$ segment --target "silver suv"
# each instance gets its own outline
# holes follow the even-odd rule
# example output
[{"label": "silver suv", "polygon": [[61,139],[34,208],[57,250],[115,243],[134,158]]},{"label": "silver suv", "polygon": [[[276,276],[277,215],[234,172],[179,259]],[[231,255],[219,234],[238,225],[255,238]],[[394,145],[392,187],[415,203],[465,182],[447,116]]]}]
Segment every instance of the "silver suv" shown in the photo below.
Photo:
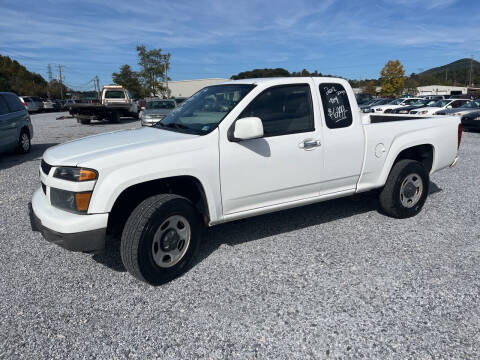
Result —
[{"label": "silver suv", "polygon": [[33,136],[33,128],[29,114],[26,108],[18,96],[13,93],[5,92],[0,92],[0,151],[2,152],[15,149],[19,153],[29,153],[31,146],[31,140]]},{"label": "silver suv", "polygon": [[30,113],[43,111],[44,106],[43,102],[41,98],[36,96],[21,96],[20,99],[23,103],[26,108]]}]

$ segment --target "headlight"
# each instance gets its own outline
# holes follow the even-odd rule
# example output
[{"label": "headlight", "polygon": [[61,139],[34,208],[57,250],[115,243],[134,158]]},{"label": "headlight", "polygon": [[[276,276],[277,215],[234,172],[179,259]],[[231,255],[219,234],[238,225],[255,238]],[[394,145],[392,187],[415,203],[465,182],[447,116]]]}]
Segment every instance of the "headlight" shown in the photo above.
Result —
[{"label": "headlight", "polygon": [[474,118],[473,119],[473,120],[480,121],[480,117],[476,117]]},{"label": "headlight", "polygon": [[98,176],[98,174],[95,170],[83,168],[73,167],[58,167],[55,171],[53,177],[60,179],[77,182],[96,180]]},{"label": "headlight", "polygon": [[455,114],[458,116],[462,116],[462,114],[463,113],[459,112]]},{"label": "headlight", "polygon": [[428,110],[426,110],[418,112],[418,114],[423,115],[428,113]]},{"label": "headlight", "polygon": [[62,209],[66,211],[77,213],[86,213],[88,209],[92,193],[91,191],[87,192],[81,192],[77,193],[60,189],[54,188],[50,188],[50,199],[52,206]]}]

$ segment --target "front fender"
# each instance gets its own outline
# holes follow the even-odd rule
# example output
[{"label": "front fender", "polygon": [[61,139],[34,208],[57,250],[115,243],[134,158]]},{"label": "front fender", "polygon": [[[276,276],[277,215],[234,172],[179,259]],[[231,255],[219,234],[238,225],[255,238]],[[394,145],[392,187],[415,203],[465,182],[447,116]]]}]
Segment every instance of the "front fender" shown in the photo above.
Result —
[{"label": "front fender", "polygon": [[122,192],[131,186],[154,180],[156,180],[178,176],[191,176],[197,179],[203,187],[207,202],[211,221],[219,219],[222,213],[220,189],[218,169],[218,151],[208,148],[200,149],[195,152],[183,152],[168,156],[144,160],[119,167],[101,171],[93,192],[88,213],[106,213],[110,212],[115,202]]}]

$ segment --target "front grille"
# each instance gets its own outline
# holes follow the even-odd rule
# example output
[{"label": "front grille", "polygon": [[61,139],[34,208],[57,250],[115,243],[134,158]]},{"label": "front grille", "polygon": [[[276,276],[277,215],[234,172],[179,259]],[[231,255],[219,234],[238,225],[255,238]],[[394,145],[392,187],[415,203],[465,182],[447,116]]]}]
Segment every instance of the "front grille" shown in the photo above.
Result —
[{"label": "front grille", "polygon": [[158,119],[162,119],[167,115],[154,114],[152,114],[150,115],[147,116],[153,118]]},{"label": "front grille", "polygon": [[41,168],[44,173],[44,174],[48,175],[52,166],[47,163],[42,159],[41,164]]}]

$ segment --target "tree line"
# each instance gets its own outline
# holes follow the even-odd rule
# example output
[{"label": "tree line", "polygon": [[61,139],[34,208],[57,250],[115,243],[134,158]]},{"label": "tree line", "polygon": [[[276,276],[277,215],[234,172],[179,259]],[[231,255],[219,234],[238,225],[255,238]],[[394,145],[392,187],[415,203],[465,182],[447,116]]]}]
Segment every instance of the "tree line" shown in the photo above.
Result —
[{"label": "tree line", "polygon": [[119,72],[112,73],[112,79],[115,84],[120,85],[128,89],[134,98],[141,98],[158,95],[166,98],[170,96],[170,92],[166,84],[169,80],[168,75],[168,71],[170,67],[170,53],[163,53],[161,49],[155,49],[147,50],[144,44],[136,47],[139,68],[141,69],[137,71],[132,70],[131,66],[127,64],[121,66]]}]

